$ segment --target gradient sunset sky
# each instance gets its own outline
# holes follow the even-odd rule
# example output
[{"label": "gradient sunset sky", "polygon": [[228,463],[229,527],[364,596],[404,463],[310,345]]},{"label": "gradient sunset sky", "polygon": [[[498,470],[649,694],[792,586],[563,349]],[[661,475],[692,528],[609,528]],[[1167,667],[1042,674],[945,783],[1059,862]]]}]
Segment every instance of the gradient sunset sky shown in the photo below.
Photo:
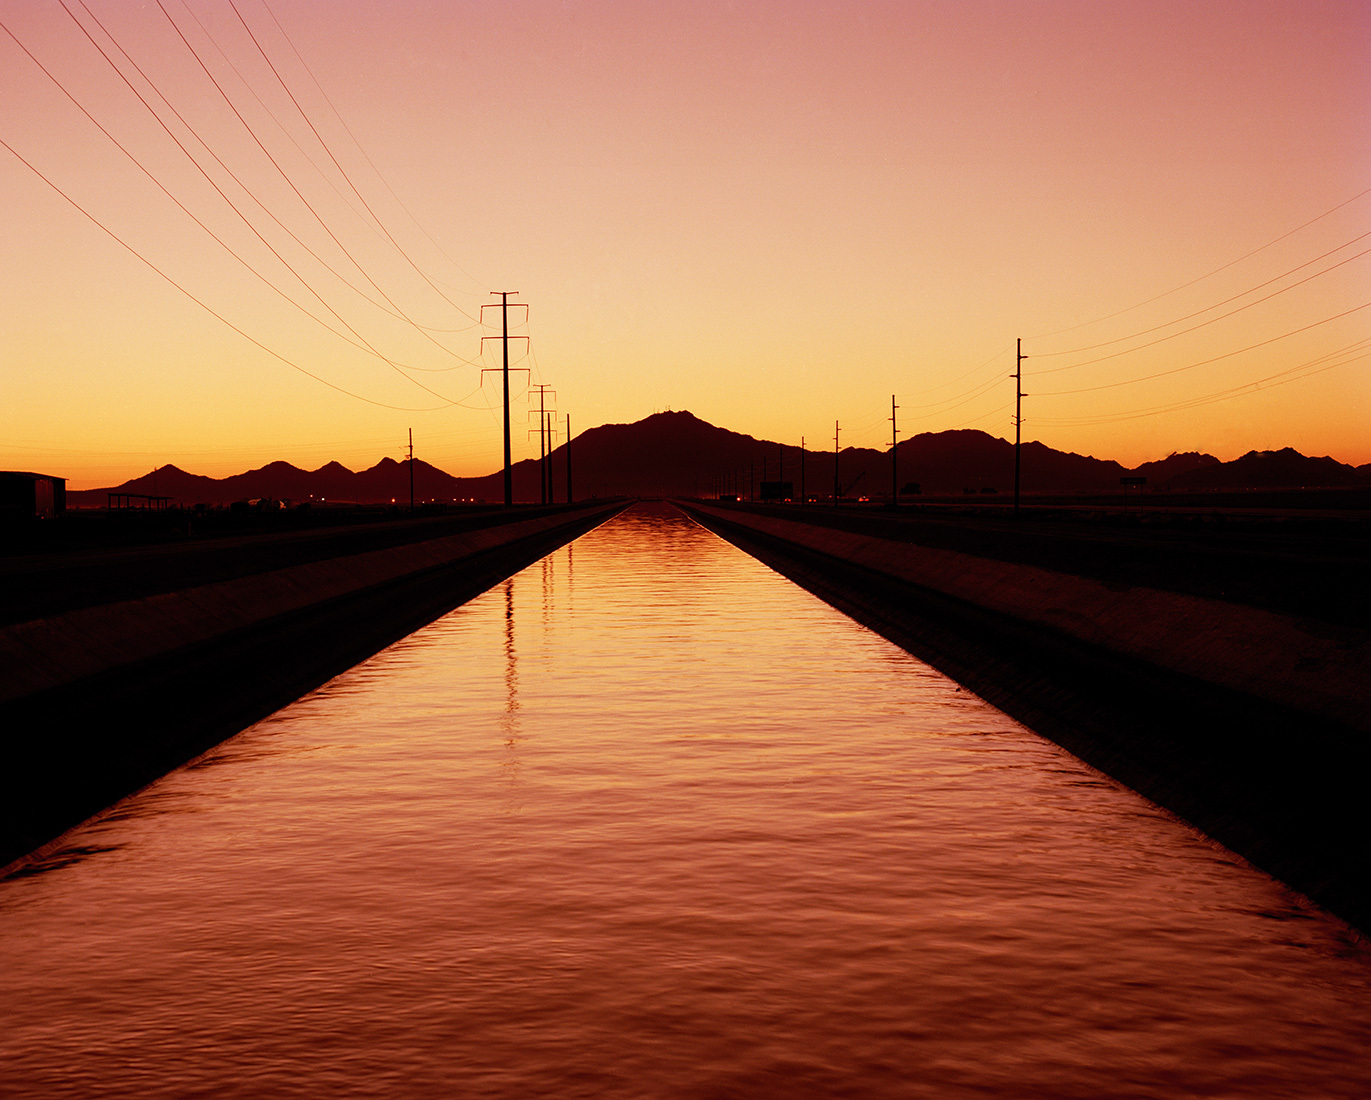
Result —
[{"label": "gradient sunset sky", "polygon": [[[830,449],[835,418],[845,445],[889,446],[889,396],[896,393],[904,433],[970,426],[1012,439],[1014,339],[1024,338],[1025,438],[1131,465],[1183,449],[1224,457],[1282,445],[1359,464],[1371,459],[1371,7],[1353,2],[1008,2],[464,2],[460,0],[0,0],[0,467],[68,475],[74,488],[113,484],[167,462],[218,477],[282,458],[312,469],[333,458],[355,468],[401,455],[409,427],[419,456],[458,475],[489,473],[500,464],[499,377],[479,370],[498,365],[489,290],[515,290],[531,310],[514,353],[580,430],[672,408],[760,437]],[[538,451],[522,395],[514,407],[516,458]]]}]

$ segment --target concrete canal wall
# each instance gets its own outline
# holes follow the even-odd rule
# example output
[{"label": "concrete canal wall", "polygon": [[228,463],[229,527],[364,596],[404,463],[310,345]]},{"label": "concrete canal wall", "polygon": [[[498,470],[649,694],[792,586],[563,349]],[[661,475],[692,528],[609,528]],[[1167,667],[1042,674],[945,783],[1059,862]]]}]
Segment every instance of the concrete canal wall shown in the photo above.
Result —
[{"label": "concrete canal wall", "polygon": [[[6,582],[33,604],[33,577],[52,590],[53,613],[0,627],[0,866],[32,851],[76,823],[298,697],[610,517],[624,505],[601,503],[386,528],[372,527],[301,538],[226,540],[207,546],[126,553],[94,572],[107,572],[109,598],[102,601],[85,559],[9,572]],[[184,578],[216,578],[160,592],[154,575],[163,570]],[[69,590],[84,585],[86,606],[70,607]]]},{"label": "concrete canal wall", "polygon": [[1371,927],[1371,750],[1371,631],[1362,626],[1146,585],[1134,585],[978,554],[873,533],[871,524],[825,517],[825,524],[777,515],[779,510],[691,503],[682,505],[695,519],[959,681],[1017,719],[1196,825],[1215,839],[1365,929]]}]

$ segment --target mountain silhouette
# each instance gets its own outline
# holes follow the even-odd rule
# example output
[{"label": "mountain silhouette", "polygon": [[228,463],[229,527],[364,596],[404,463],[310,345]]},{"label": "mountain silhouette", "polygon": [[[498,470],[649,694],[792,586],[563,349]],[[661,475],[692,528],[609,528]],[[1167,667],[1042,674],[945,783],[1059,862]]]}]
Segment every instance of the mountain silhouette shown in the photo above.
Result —
[{"label": "mountain silhouette", "polygon": [[[798,493],[801,481],[800,449],[714,426],[686,411],[660,412],[630,424],[609,424],[586,430],[572,442],[575,496],[706,496],[721,492],[759,491],[762,480],[790,480]],[[1175,453],[1131,470],[1114,461],[1062,451],[1030,441],[1022,447],[1022,489],[1026,492],[1118,491],[1121,476],[1147,476],[1149,486],[1182,489],[1314,487],[1366,484],[1369,473],[1327,458],[1311,458],[1291,449],[1250,453],[1228,464],[1197,452]],[[195,475],[170,464],[113,488],[69,492],[72,505],[103,506],[108,492],[162,495],[179,504],[223,504],[249,499],[408,504],[410,465],[387,457],[365,471],[353,471],[335,461],[309,472],[281,460],[221,480]],[[897,455],[899,483],[917,482],[925,494],[1013,492],[1014,450],[1012,443],[979,430],[963,429],[916,435],[899,443]],[[476,477],[455,477],[422,460],[414,461],[414,492],[417,501],[504,500],[502,471]],[[837,474],[844,494],[888,495],[891,475],[890,449],[848,447],[838,453]],[[806,451],[803,478],[809,496],[831,496],[835,473],[833,451]],[[527,502],[540,499],[539,462],[526,458],[512,468],[515,500]],[[551,453],[555,500],[566,500],[566,443]]]},{"label": "mountain silhouette", "polygon": [[1307,457],[1290,447],[1275,451],[1252,451],[1231,462],[1197,468],[1172,478],[1171,487],[1181,489],[1221,489],[1254,487],[1269,488],[1303,488],[1347,486],[1364,484],[1365,480],[1356,468],[1338,462],[1330,457]]}]

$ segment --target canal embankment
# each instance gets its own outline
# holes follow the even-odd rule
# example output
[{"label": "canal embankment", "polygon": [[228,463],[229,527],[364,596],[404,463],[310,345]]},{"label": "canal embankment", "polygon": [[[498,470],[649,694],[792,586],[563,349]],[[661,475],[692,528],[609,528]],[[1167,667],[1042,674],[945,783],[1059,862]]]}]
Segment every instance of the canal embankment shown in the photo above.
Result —
[{"label": "canal embankment", "polygon": [[1234,851],[1366,930],[1371,924],[1371,802],[1364,793],[1371,770],[1371,637],[1365,614],[1364,535],[1221,531],[1120,529],[1079,522],[1057,524],[883,515],[872,511],[690,502],[683,505],[695,519],[963,684],[1015,718],[1190,822]]},{"label": "canal embankment", "polygon": [[621,511],[623,502],[597,503],[485,512],[117,549],[14,557],[0,562],[0,867],[31,852],[76,823],[195,756]]}]

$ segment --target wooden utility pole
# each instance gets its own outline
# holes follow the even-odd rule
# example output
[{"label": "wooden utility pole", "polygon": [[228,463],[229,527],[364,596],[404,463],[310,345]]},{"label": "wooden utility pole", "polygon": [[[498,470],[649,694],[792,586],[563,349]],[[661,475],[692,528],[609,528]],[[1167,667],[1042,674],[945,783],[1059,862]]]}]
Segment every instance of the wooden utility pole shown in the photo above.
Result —
[{"label": "wooden utility pole", "polygon": [[835,445],[834,468],[834,505],[836,508],[839,504],[841,493],[839,475],[839,422],[835,419]]},{"label": "wooden utility pole", "polygon": [[896,422],[896,411],[898,407],[895,403],[895,395],[892,395],[892,413],[891,417],[892,427],[892,506],[898,508],[898,479],[897,456],[898,434]]},{"label": "wooden utility pole", "polygon": [[547,502],[554,506],[557,501],[557,488],[553,483],[553,418],[556,413],[548,413],[546,417],[547,423]]},{"label": "wooden utility pole", "polygon": [[1024,395],[1022,389],[1022,362],[1025,357],[1021,350],[1021,337],[1016,342],[1016,372],[1014,377],[1016,382],[1015,448],[1014,495],[1014,516],[1018,518],[1020,507],[1021,445],[1021,427],[1022,423],[1021,400]]},{"label": "wooden utility pole", "polygon": [[805,489],[805,441],[802,435],[800,447],[800,503],[804,505],[807,501]]},{"label": "wooden utility pole", "polygon": [[414,464],[413,449],[412,428],[408,430],[409,438],[409,457],[408,461],[409,469],[410,507],[410,513],[414,512],[415,504],[414,481]]},{"label": "wooden utility pole", "polygon": [[539,384],[531,388],[538,390],[539,404],[538,414],[539,420],[540,456],[539,466],[541,503],[546,504],[551,502],[552,489],[550,472],[551,468],[550,457],[552,433],[548,417],[552,414],[545,407],[546,398],[551,387],[547,384]]}]

